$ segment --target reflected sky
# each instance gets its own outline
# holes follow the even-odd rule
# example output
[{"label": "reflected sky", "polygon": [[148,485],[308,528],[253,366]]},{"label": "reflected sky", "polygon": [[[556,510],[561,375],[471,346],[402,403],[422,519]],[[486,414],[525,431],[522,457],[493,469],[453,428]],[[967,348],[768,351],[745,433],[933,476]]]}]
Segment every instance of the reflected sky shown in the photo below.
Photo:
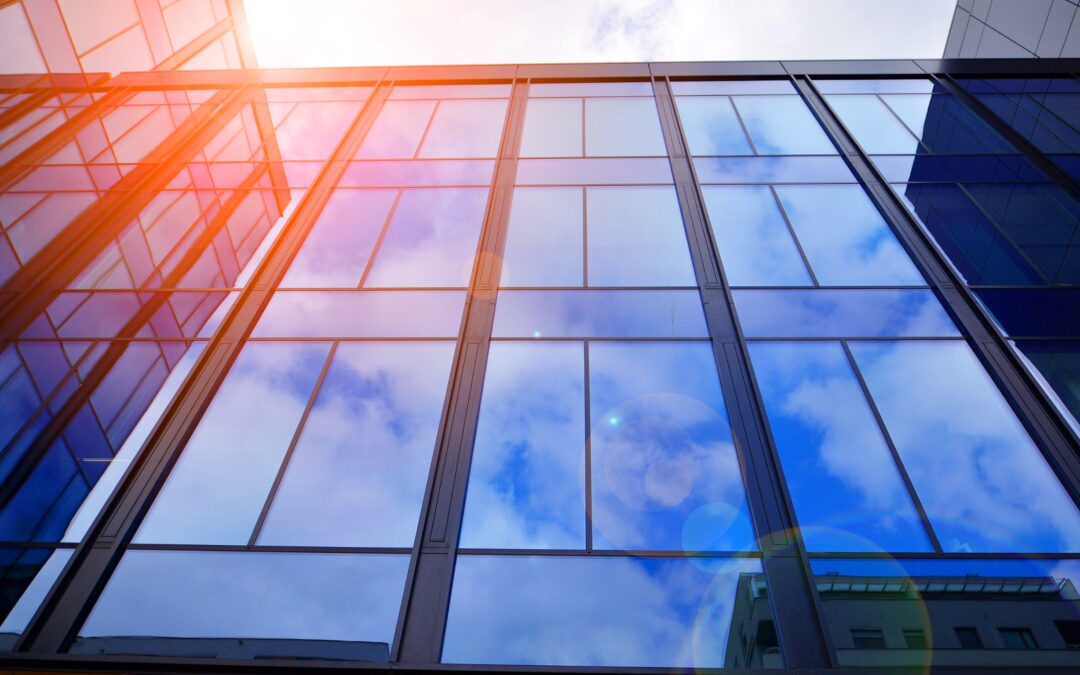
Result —
[{"label": "reflected sky", "polygon": [[507,105],[507,100],[448,100],[440,101],[418,153],[419,157],[465,158],[470,157],[495,157],[498,153]]},{"label": "reflected sky", "polygon": [[836,154],[836,150],[801,98],[797,96],[738,96],[733,99],[752,140],[757,153],[762,155],[803,154]]},{"label": "reflected sky", "polygon": [[832,95],[825,98],[866,153],[899,154],[914,154],[920,151],[921,146],[900,120],[885,106],[877,96],[869,95]]},{"label": "reflected sky", "polygon": [[840,343],[750,343],[753,365],[804,540],[811,551],[930,551],[930,544],[884,439],[861,390]]},{"label": "reflected sky", "polygon": [[741,476],[710,343],[591,343],[589,353],[590,374],[593,538],[594,548],[624,550],[741,550],[755,547],[748,515]]},{"label": "reflected sky", "polygon": [[824,285],[924,285],[925,282],[881,215],[859,185],[779,186],[777,193],[819,282]]},{"label": "reflected sky", "polygon": [[503,259],[503,268],[500,284],[504,286],[582,286],[584,265],[583,224],[584,189],[578,187],[560,187],[556,188],[516,188],[514,192]]},{"label": "reflected sky", "polygon": [[519,157],[580,157],[583,153],[583,100],[576,98],[537,99],[533,98],[528,101],[520,144]]},{"label": "reflected sky", "polygon": [[664,667],[724,667],[728,633],[740,577],[761,571],[758,560],[711,559],[707,560],[584,557],[460,556],[457,561],[442,659],[449,663],[465,663]]},{"label": "reflected sky", "polygon": [[809,289],[805,290],[735,290],[733,294],[741,325],[746,337],[959,337],[959,332],[931,290],[871,290]]},{"label": "reflected sky", "polygon": [[679,96],[676,100],[681,123],[691,153],[695,155],[752,155],[753,151],[751,147],[729,97],[711,96]]},{"label": "reflected sky", "polygon": [[590,156],[665,156],[667,152],[664,142],[655,100],[651,96],[647,98],[585,98],[585,155]]},{"label": "reflected sky", "polygon": [[585,184],[614,185],[627,184],[669,184],[673,182],[670,162],[665,158],[575,158],[571,159],[523,159],[518,162],[516,181],[518,185],[552,185]]},{"label": "reflected sky", "polygon": [[454,337],[458,334],[465,297],[465,291],[278,291],[274,295],[252,333],[253,337]]},{"label": "reflected sky", "polygon": [[841,158],[825,156],[793,156],[789,157],[702,157],[694,159],[694,166],[701,183],[730,184],[757,183],[820,183],[824,182],[855,183],[855,178],[848,167]]},{"label": "reflected sky", "polygon": [[454,345],[447,343],[346,343],[339,346],[298,441],[257,542],[266,545],[355,546],[412,546],[439,422]]},{"label": "reflected sky", "polygon": [[470,473],[460,546],[480,548],[548,548],[581,549],[585,547],[585,505],[584,488],[585,436],[584,350],[582,343],[519,343],[495,342],[490,349]]},{"label": "reflected sky", "polygon": [[392,642],[409,559],[408,555],[380,555],[128,550],[81,630],[80,637],[155,636],[159,637],[260,638],[349,641]]},{"label": "reflected sky", "polygon": [[724,187],[706,186],[702,191],[710,222],[728,281],[734,286],[779,285],[811,286],[812,282],[773,194],[767,186]]},{"label": "reflected sky", "polygon": [[[57,549],[48,555],[48,559],[40,568],[18,596],[16,600],[8,594],[4,599],[4,607],[10,602],[13,604],[0,625],[0,634],[21,634],[26,627],[41,603],[57,579],[73,553],[75,549]],[[25,578],[18,580],[8,578],[3,580],[8,589],[15,590]],[[26,568],[26,561],[20,560],[17,566]],[[17,570],[13,576],[21,576]]]},{"label": "reflected sky", "polygon": [[555,291],[511,290],[499,292],[493,328],[493,337],[543,338],[549,337],[708,337],[699,291],[694,290],[593,290]]},{"label": "reflected sky", "polygon": [[1073,552],[1080,548],[1080,514],[968,346],[962,342],[923,342],[915,343],[852,343],[851,350],[946,552]]},{"label": "reflected sky", "polygon": [[282,344],[252,343],[245,346],[190,439],[136,535],[136,542],[227,544],[246,544],[329,351],[330,344]]},{"label": "reflected sky", "polygon": [[425,129],[437,102],[429,100],[386,101],[373,125],[366,135],[355,157],[357,159],[405,159],[413,157]]}]

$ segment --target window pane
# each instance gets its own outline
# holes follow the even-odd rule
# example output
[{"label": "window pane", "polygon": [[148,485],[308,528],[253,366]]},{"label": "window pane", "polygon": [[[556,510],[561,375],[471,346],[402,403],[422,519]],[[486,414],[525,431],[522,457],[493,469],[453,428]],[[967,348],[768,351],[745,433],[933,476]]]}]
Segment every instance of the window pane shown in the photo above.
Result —
[{"label": "window pane", "polygon": [[468,287],[489,190],[480,188],[437,189],[413,189],[404,191],[391,219],[364,284],[365,287]]},{"label": "window pane", "polygon": [[369,161],[350,162],[341,179],[338,187],[375,187],[448,186],[489,186],[494,170],[495,160],[458,160]]},{"label": "window pane", "polygon": [[584,479],[585,443],[584,356],[582,343],[495,343],[491,345],[471,466],[460,546],[484,548],[535,548],[584,549],[585,543],[585,512]]},{"label": "window pane", "polygon": [[4,568],[0,580],[5,592],[0,602],[0,616],[3,622],[0,626],[0,652],[10,650],[26,627],[57,579],[73,553],[75,549],[36,549],[6,548],[0,550],[0,564]]},{"label": "window pane", "polygon": [[752,155],[753,151],[745,134],[729,97],[708,97],[680,97],[676,99],[681,122],[691,154],[696,155]]},{"label": "window pane", "polygon": [[231,658],[297,657],[341,660],[388,661],[409,560],[408,555],[379,555],[136,550],[126,552],[82,630],[71,651],[84,654],[126,653]]},{"label": "window pane", "polygon": [[549,337],[708,337],[700,296],[696,290],[658,291],[529,291],[503,291],[499,293],[493,329],[493,336],[530,338]]},{"label": "window pane", "polygon": [[350,337],[363,338],[380,337],[455,338],[459,331],[465,298],[465,291],[325,291],[278,291],[274,295],[252,333],[252,337],[302,338]]},{"label": "window pane", "polygon": [[810,286],[811,280],[772,191],[766,186],[727,187],[707,186],[702,190],[712,229],[728,280],[733,286],[776,285]]},{"label": "window pane", "polygon": [[448,100],[440,102],[419,153],[419,157],[496,157],[498,152],[507,104],[506,100]]},{"label": "window pane", "polygon": [[870,153],[897,154],[911,154],[919,152],[920,146],[913,136],[887,107],[875,96],[834,95],[826,97],[828,102],[865,152]]},{"label": "window pane", "polygon": [[701,81],[676,81],[671,83],[672,91],[678,95],[757,94],[796,94],[795,90],[788,80],[703,80]]},{"label": "window pane", "polygon": [[733,99],[746,126],[758,154],[836,154],[836,150],[799,96],[740,96]]},{"label": "window pane", "polygon": [[266,545],[409,547],[413,542],[442,408],[454,345],[450,343],[354,343],[340,345],[304,426],[257,542]]},{"label": "window pane", "polygon": [[284,287],[356,287],[396,197],[396,190],[358,190],[338,189],[330,198],[280,284]]},{"label": "window pane", "polygon": [[550,83],[531,83],[529,90],[529,97],[606,96],[652,96],[652,85],[648,82],[552,82]]},{"label": "window pane", "polygon": [[516,181],[520,185],[570,185],[591,184],[608,185],[631,184],[669,184],[673,182],[670,162],[665,158],[631,158],[621,159],[584,158],[580,159],[519,160]]},{"label": "window pane", "polygon": [[959,337],[959,332],[933,293],[927,290],[817,290],[738,290],[733,292],[741,326],[747,337],[853,337]]},{"label": "window pane", "polygon": [[677,197],[674,189],[669,187],[596,187],[587,189],[588,280],[590,286],[692,286],[696,283]]},{"label": "window pane", "polygon": [[650,98],[585,98],[586,131],[586,156],[662,156],[667,154],[655,101]]},{"label": "window pane", "polygon": [[246,544],[295,431],[329,350],[328,344],[251,344],[244,348],[186,446],[135,538],[136,542],[226,544]]},{"label": "window pane", "polygon": [[567,188],[518,188],[514,190],[500,284],[504,286],[581,286],[583,282],[583,214],[584,196],[581,187]]},{"label": "window pane", "polygon": [[[622,666],[691,668],[748,665],[739,659],[738,641],[728,639],[733,613],[761,612],[771,619],[758,560],[704,559],[664,559],[601,557],[460,556],[457,562],[442,658],[444,662],[537,665]],[[773,652],[768,665],[783,666],[778,654]]]},{"label": "window pane", "polygon": [[750,343],[754,369],[802,534],[809,551],[928,551],[932,548],[891,454],[840,343]]},{"label": "window pane", "polygon": [[777,192],[806,255],[820,283],[824,285],[925,285],[924,280],[878,211],[860,186],[785,186],[777,188]]},{"label": "window pane", "polygon": [[387,101],[383,106],[376,121],[366,135],[356,156],[357,159],[370,158],[409,158],[413,157],[436,104],[434,101]]},{"label": "window pane", "polygon": [[1016,552],[1071,552],[1080,549],[1080,514],[966,343],[960,342],[932,342],[924,343],[852,343],[852,352],[945,551]]},{"label": "window pane", "polygon": [[529,99],[527,107],[519,154],[523,157],[582,157],[582,133],[583,101],[576,99]]},{"label": "window pane", "polygon": [[855,183],[855,178],[846,164],[838,157],[802,157],[719,157],[694,159],[694,164],[699,180],[703,183],[733,184],[748,183],[806,183],[810,182]]},{"label": "window pane", "polygon": [[755,548],[738,460],[733,446],[711,345],[706,343],[591,343],[589,348],[591,433],[593,547],[608,550],[733,551]]}]

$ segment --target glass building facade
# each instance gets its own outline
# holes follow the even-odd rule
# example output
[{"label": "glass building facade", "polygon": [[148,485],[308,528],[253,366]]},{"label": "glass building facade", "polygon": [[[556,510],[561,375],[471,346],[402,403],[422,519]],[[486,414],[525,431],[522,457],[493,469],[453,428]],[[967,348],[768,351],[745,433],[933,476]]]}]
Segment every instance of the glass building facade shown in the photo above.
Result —
[{"label": "glass building facade", "polygon": [[[813,669],[867,672],[890,668],[1067,672],[1080,666],[1080,455],[1080,184],[1077,63],[901,62],[622,64],[272,71],[179,69],[169,58],[98,75],[81,67],[0,77],[0,403],[0,645],[5,663],[27,669],[388,668],[600,669]],[[191,38],[206,50],[241,23],[231,3],[206,3],[220,27]],[[39,2],[7,5],[32,18]]]}]

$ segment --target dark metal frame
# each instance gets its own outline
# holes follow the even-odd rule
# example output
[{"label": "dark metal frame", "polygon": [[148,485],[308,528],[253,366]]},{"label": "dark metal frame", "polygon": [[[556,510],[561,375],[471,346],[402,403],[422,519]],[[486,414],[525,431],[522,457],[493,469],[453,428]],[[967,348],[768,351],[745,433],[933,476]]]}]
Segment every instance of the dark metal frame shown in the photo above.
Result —
[{"label": "dark metal frame", "polygon": [[[746,344],[733,311],[732,295],[710,232],[699,184],[689,157],[670,88],[672,79],[785,79],[793,84],[927,278],[1075,500],[1080,501],[1080,452],[1075,435],[920,225],[916,222],[813,84],[815,78],[935,77],[949,85],[951,76],[1070,76],[1080,71],[1080,60],[983,60],[578,64],[320,69],[301,70],[127,73],[92,83],[96,91],[178,88],[214,88],[235,92],[246,102],[259,86],[375,85],[375,89],[222,324],[19,641],[7,662],[19,668],[170,671],[350,668],[503,672],[659,672],[636,668],[465,667],[438,664],[484,374],[529,81],[651,81],[714,352],[756,528],[787,666],[809,672],[866,672],[837,667],[823,623],[813,579],[748,360]],[[65,654],[186,442],[386,99],[393,84],[479,83],[512,82],[513,87],[429,479],[400,613],[391,664],[285,662],[281,663],[139,657],[90,657]],[[51,89],[63,79],[0,76],[0,88],[32,93]],[[81,242],[65,242],[56,258],[80,257]],[[1041,167],[1041,155],[1027,143],[1016,143],[1023,155]],[[1048,171],[1051,179],[1072,193],[1077,188],[1067,176]],[[973,105],[973,111],[997,129],[1002,123],[987,110]],[[142,199],[156,188],[152,179],[131,188]],[[1052,669],[1002,668],[996,672],[1066,672]],[[74,90],[89,83],[84,78],[61,85]],[[913,672],[908,668],[881,669],[877,672]],[[940,672],[974,672],[967,668],[949,668]],[[4,336],[17,334],[5,320]],[[110,222],[112,211],[99,215],[102,223]],[[1009,558],[975,555],[956,558]],[[183,141],[175,153],[192,146]]]}]

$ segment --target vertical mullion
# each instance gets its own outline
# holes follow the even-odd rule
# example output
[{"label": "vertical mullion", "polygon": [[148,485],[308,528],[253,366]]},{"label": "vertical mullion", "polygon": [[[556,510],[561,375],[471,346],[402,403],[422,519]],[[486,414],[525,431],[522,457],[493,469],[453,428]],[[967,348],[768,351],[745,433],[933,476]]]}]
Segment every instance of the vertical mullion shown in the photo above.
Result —
[{"label": "vertical mullion", "polygon": [[592,464],[591,441],[592,430],[591,409],[590,340],[583,340],[584,392],[585,460],[584,473],[585,489],[584,493],[585,511],[585,550],[591,552],[593,548],[592,515]]},{"label": "vertical mullion", "polygon": [[148,438],[49,593],[39,607],[15,647],[15,651],[43,654],[65,651],[95,603],[201,417],[207,408],[276,287],[344,172],[387,97],[390,88],[380,81],[309,189],[305,193],[279,238],[275,241]]},{"label": "vertical mullion", "polygon": [[832,650],[825,632],[811,574],[780,471],[777,455],[770,443],[762,405],[754,390],[747,349],[735,316],[733,298],[711,235],[701,190],[691,162],[668,81],[654,77],[653,87],[699,288],[702,297],[707,323],[754,528],[763,557],[762,562],[787,668],[823,668],[832,665]]},{"label": "vertical mullion", "polygon": [[888,447],[902,480],[929,538],[935,553],[941,554],[943,550],[939,540],[926,512],[923,504],[911,480],[905,465],[885,424],[878,407],[851,351],[847,340],[840,340],[845,356],[878,427]]},{"label": "vertical mullion", "polygon": [[589,287],[588,268],[588,201],[587,196],[588,190],[588,186],[581,186],[582,196],[582,238],[583,274],[582,287]]}]

